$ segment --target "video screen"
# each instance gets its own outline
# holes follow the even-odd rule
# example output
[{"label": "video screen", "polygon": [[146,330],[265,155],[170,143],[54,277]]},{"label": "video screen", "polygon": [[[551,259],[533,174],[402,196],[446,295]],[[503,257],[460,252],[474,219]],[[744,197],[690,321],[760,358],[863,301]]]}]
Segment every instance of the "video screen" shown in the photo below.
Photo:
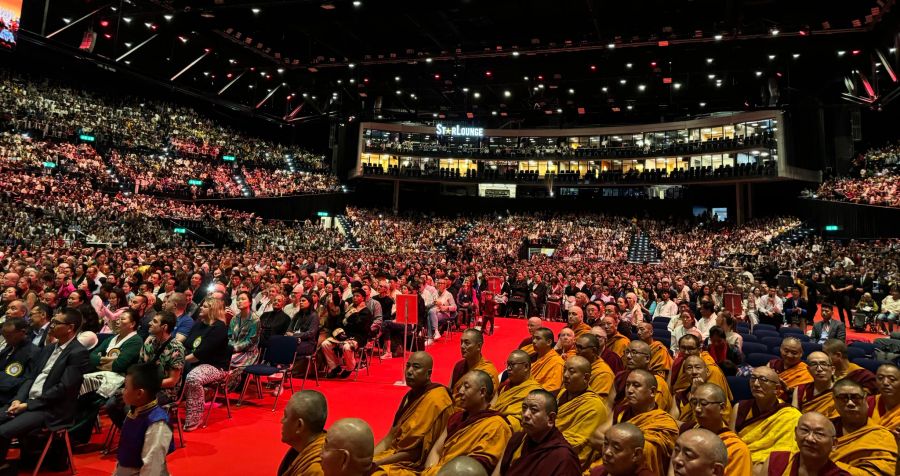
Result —
[{"label": "video screen", "polygon": [[20,19],[23,0],[0,0],[0,49],[5,50],[11,50],[15,48],[17,41],[17,37],[20,25]]}]

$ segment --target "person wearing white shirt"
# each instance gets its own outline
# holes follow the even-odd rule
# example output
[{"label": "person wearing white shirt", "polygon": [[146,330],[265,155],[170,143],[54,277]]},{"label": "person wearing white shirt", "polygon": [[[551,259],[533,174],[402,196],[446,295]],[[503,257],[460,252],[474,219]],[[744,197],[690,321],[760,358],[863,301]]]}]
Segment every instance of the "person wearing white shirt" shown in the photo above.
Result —
[{"label": "person wearing white shirt", "polygon": [[701,317],[697,322],[697,327],[701,334],[702,340],[705,341],[709,336],[709,329],[716,325],[716,319],[717,317],[714,311],[714,304],[710,301],[703,301],[700,306],[700,311]]},{"label": "person wearing white shirt", "polygon": [[777,294],[777,288],[773,287],[768,289],[768,293],[757,300],[757,312],[760,323],[773,325],[780,328],[784,323],[783,316],[783,301]]},{"label": "person wearing white shirt", "polygon": [[669,318],[670,320],[678,315],[678,305],[670,299],[670,291],[666,289],[662,291],[662,300],[658,301],[652,317],[654,318],[661,317]]}]

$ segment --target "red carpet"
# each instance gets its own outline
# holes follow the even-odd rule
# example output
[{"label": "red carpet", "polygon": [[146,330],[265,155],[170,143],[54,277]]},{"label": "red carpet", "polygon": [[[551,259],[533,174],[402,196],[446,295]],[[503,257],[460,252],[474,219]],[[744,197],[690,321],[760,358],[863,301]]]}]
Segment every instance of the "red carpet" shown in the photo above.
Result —
[{"label": "red carpet", "polygon": [[[280,420],[290,392],[286,391],[279,400],[278,407],[274,413],[270,411],[273,398],[269,393],[261,400],[256,400],[254,391],[247,389],[250,400],[241,407],[232,407],[232,419],[227,419],[224,406],[213,410],[208,428],[185,434],[185,448],[178,448],[168,459],[170,471],[175,475],[199,474],[238,475],[273,475],[287,447],[280,440]],[[396,358],[388,361],[375,361],[368,376],[363,369],[358,380],[320,380],[321,386],[316,388],[314,381],[308,382],[305,388],[318,390],[326,395],[329,407],[329,424],[338,419],[348,417],[360,417],[369,422],[378,440],[389,430],[396,409],[407,388],[393,385],[395,381],[402,380],[403,360]],[[483,353],[501,372],[505,367],[506,357],[527,334],[525,320],[498,318],[496,333],[486,337]],[[459,333],[443,338],[427,350],[435,360],[433,380],[448,385],[453,366],[460,358]],[[115,466],[115,455],[101,456],[97,449],[102,443],[108,429],[108,421],[104,421],[103,435],[95,435],[88,453],[76,455],[76,466],[79,474],[85,476],[108,476]],[[849,331],[846,339],[870,341],[880,336]],[[545,324],[556,332],[563,327],[562,323],[551,322]],[[299,390],[302,380],[295,379],[295,389]]]},{"label": "red carpet", "polygon": [[[286,390],[279,400],[278,407],[274,413],[270,410],[274,398],[269,393],[261,400],[255,399],[255,392],[248,388],[249,401],[239,408],[232,406],[232,419],[227,419],[224,406],[213,409],[208,428],[185,434],[185,448],[178,448],[168,458],[169,470],[175,475],[205,474],[230,475],[273,475],[287,447],[280,440],[280,420],[291,393]],[[397,358],[387,361],[377,361],[372,364],[369,376],[362,370],[358,381],[349,380],[335,381],[322,379],[320,388],[312,380],[304,388],[318,390],[325,394],[329,407],[328,424],[345,417],[359,417],[369,422],[378,440],[389,430],[394,414],[408,387],[392,385],[395,381],[402,380],[403,360]],[[506,357],[527,334],[525,320],[497,318],[497,329],[493,336],[486,336],[484,355],[502,371],[505,367]],[[103,443],[109,424],[104,420],[103,434],[95,436],[85,454],[76,454],[76,466],[80,476],[109,476],[115,465],[115,455],[102,456],[97,449]],[[454,363],[460,359],[459,333],[446,336],[427,349],[435,361],[433,380],[448,385]],[[556,332],[562,327],[562,323],[547,323]],[[299,391],[302,380],[295,379],[295,389]]]}]

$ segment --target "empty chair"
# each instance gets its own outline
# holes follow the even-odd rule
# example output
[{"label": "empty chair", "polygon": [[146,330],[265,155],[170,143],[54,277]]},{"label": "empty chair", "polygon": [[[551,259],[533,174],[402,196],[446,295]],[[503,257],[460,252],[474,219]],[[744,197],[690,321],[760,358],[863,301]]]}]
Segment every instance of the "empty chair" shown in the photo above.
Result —
[{"label": "empty chair", "polygon": [[741,336],[744,342],[759,342],[759,338],[756,336],[751,334],[745,333],[739,333]]},{"label": "empty chair", "polygon": [[889,363],[889,362],[872,359],[864,358],[860,358],[856,359],[853,359],[852,362],[868,370],[874,374],[881,365]]},{"label": "empty chair", "polygon": [[654,321],[652,323],[654,330],[664,330],[668,331],[667,323],[666,323]]},{"label": "empty chair", "polygon": [[764,330],[773,331],[777,332],[777,328],[774,326],[769,324],[765,324],[759,323],[761,324],[756,324],[754,327],[754,331],[759,330]]},{"label": "empty chair", "polygon": [[817,343],[807,342],[800,342],[803,349],[803,354],[804,358],[813,352],[822,350],[822,345]]},{"label": "empty chair", "polygon": [[666,326],[670,323],[670,318],[662,316],[657,316],[652,319],[652,321],[654,324],[658,323],[662,323],[666,325]]},{"label": "empty chair", "polygon": [[751,342],[745,341],[742,346],[742,353],[746,355],[753,353],[769,353],[769,347],[761,343]]},{"label": "empty chair", "polygon": [[779,358],[777,356],[772,354],[766,353],[753,353],[745,355],[745,362],[752,367],[756,367],[765,366],[773,359]]},{"label": "empty chair", "polygon": [[781,339],[781,335],[776,331],[758,330],[755,329],[752,333],[761,339],[765,337],[773,337]]},{"label": "empty chair", "polygon": [[803,335],[803,331],[801,329],[793,327],[783,327],[778,329],[778,332],[782,335],[792,334],[799,335]]},{"label": "empty chair", "polygon": [[866,357],[866,351],[858,347],[849,347],[848,345],[847,351],[848,349],[847,355],[848,359],[853,360],[858,359],[862,359]]},{"label": "empty chair", "polygon": [[780,337],[761,337],[759,342],[770,348],[779,347],[783,339]]},{"label": "empty chair", "polygon": [[875,350],[879,348],[877,344],[865,342],[860,342],[856,341],[852,342],[848,345],[848,349],[853,348],[858,348],[863,350],[866,358],[874,358],[875,354]]}]

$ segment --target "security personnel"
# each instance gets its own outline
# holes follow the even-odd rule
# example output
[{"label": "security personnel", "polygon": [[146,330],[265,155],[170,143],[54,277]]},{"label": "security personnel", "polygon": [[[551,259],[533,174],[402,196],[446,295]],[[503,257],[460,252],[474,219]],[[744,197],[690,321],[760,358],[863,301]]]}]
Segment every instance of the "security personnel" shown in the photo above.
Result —
[{"label": "security personnel", "polygon": [[8,406],[14,399],[17,391],[24,381],[29,370],[33,359],[39,352],[39,348],[26,338],[30,326],[28,321],[24,319],[9,319],[2,324],[2,334],[6,341],[7,345],[0,353],[0,406]]}]

